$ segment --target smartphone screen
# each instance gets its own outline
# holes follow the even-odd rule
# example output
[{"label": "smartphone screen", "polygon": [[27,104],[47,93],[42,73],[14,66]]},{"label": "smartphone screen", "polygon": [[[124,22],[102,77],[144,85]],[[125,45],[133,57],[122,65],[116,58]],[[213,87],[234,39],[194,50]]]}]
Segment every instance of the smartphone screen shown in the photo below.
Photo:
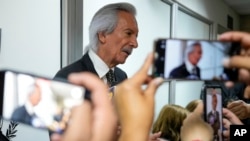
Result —
[{"label": "smartphone screen", "polygon": [[240,44],[235,42],[226,42],[203,40],[193,40],[171,39],[160,39],[155,41],[154,50],[154,59],[153,72],[153,76],[159,76],[168,79],[179,79],[202,80],[233,80],[237,79],[237,70],[230,69],[230,71],[222,66],[222,62],[225,58],[239,53]]},{"label": "smartphone screen", "polygon": [[41,129],[44,129],[61,134],[67,126],[68,121],[71,113],[71,109],[76,106],[82,103],[84,98],[85,90],[83,87],[66,82],[48,79],[44,77],[37,76],[24,73],[7,70],[3,70],[5,71],[0,71],[0,79],[1,107],[1,115],[4,120],[13,121],[18,124],[17,128],[24,125]]},{"label": "smartphone screen", "polygon": [[216,85],[212,85],[210,86],[206,85],[204,88],[204,118],[207,123],[211,126],[214,132],[213,137],[214,135],[213,140],[219,141],[223,141],[223,138],[222,133],[223,129],[222,116],[223,118],[222,111],[222,91],[221,87]]}]

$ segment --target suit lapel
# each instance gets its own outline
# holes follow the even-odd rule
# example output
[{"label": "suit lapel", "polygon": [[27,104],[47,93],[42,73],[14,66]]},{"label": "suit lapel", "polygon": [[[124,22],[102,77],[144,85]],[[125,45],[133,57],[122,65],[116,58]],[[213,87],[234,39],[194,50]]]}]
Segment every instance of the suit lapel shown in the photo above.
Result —
[{"label": "suit lapel", "polygon": [[86,71],[92,72],[93,73],[97,75],[98,77],[98,75],[94,67],[93,63],[90,58],[87,52],[82,58],[81,61],[82,65],[86,67]]}]

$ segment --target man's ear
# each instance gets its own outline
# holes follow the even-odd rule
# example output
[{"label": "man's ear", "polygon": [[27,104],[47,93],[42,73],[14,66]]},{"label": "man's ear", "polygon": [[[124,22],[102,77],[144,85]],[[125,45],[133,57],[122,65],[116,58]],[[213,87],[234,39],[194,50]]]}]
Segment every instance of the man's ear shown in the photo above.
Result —
[{"label": "man's ear", "polygon": [[99,32],[98,34],[98,38],[100,42],[101,43],[105,43],[106,41],[106,36],[104,32]]}]

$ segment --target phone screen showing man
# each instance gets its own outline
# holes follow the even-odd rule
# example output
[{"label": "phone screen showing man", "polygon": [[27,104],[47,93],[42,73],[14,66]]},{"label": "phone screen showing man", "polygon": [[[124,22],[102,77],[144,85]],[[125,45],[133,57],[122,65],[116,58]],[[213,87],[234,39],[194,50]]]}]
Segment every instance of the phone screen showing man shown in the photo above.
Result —
[{"label": "phone screen showing man", "polygon": [[193,40],[171,39],[160,39],[155,42],[154,51],[154,55],[153,76],[160,76],[166,79],[177,79],[200,80],[215,80],[220,81],[233,80],[232,76],[235,76],[235,74],[228,73],[228,72],[223,66],[223,60],[228,56],[232,49],[237,49],[241,46],[237,43],[231,42],[225,42],[205,40]]},{"label": "phone screen showing man", "polygon": [[[13,127],[16,127],[15,135],[15,139],[20,137],[20,134],[25,134],[24,131],[27,131],[20,127],[28,127],[28,129],[33,131],[37,129],[59,133],[59,134],[63,133],[67,126],[68,121],[70,116],[71,110],[74,106],[80,105],[84,99],[85,89],[80,86],[64,82],[49,79],[42,77],[11,71],[0,71],[1,84],[0,89],[0,93],[2,98],[1,105],[1,115],[0,122],[4,121],[13,123]],[[26,138],[22,140],[27,140]]]},{"label": "phone screen showing man", "polygon": [[222,94],[221,88],[217,88],[217,87],[212,88],[210,87],[205,89],[206,95],[206,103],[205,108],[206,106],[205,113],[205,120],[206,120],[208,124],[210,124],[214,132],[213,136],[213,141],[222,141],[222,131],[223,127],[222,122],[222,97],[221,92]]}]

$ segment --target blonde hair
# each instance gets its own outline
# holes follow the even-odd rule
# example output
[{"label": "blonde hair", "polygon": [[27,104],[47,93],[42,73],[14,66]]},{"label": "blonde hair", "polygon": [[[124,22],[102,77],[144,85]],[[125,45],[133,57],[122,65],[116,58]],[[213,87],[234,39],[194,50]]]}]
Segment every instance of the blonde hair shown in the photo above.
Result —
[{"label": "blonde hair", "polygon": [[203,101],[199,99],[195,99],[197,100],[194,100],[188,103],[185,108],[190,112],[192,112],[196,109],[200,102],[201,102]]},{"label": "blonde hair", "polygon": [[153,129],[152,132],[155,133],[161,131],[161,138],[164,138],[173,141],[179,141],[180,139],[180,129],[182,125],[183,121],[187,116],[189,113],[189,111],[183,107],[182,107],[178,105],[171,104],[169,105],[165,105],[161,110],[159,115],[157,119],[153,125]]}]

